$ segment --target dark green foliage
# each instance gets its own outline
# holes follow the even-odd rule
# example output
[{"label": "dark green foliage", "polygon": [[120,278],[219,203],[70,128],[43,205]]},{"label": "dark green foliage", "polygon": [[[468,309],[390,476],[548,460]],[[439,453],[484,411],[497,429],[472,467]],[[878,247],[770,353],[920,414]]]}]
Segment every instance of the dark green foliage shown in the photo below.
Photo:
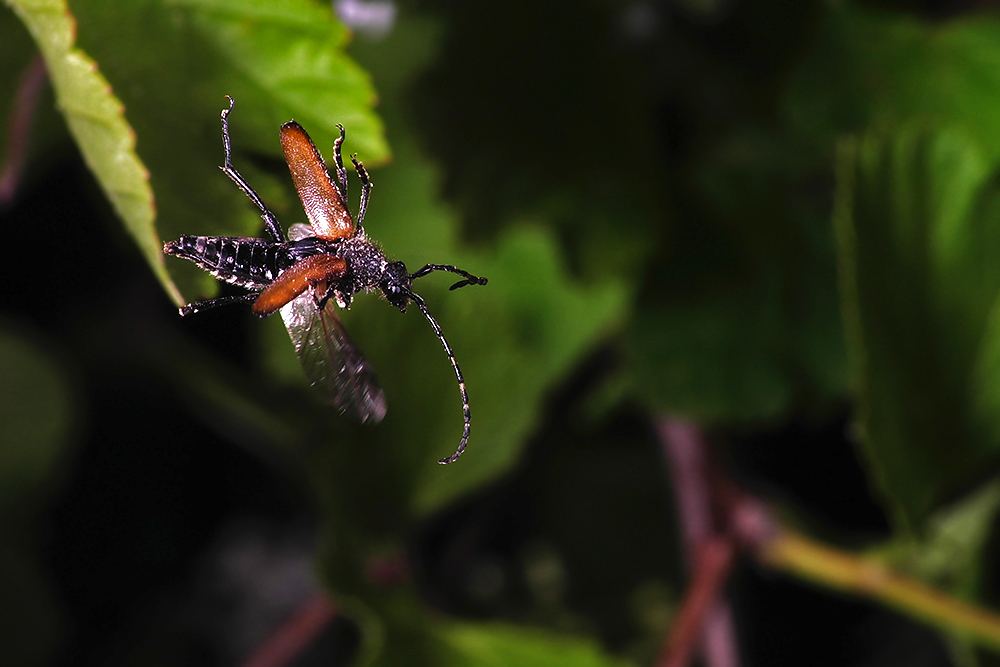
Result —
[{"label": "dark green foliage", "polygon": [[[87,215],[55,215],[9,231],[8,239],[45,238],[38,255],[12,258],[0,333],[0,538],[0,586],[27,611],[9,651],[40,660],[61,627],[31,521],[53,503],[78,440],[85,453],[119,440],[136,456],[166,439],[208,454],[238,445],[309,505],[321,527],[320,578],[358,629],[359,661],[386,664],[608,665],[652,659],[676,601],[677,571],[668,490],[651,421],[667,413],[731,433],[753,433],[793,420],[811,424],[852,409],[860,470],[892,521],[896,562],[973,599],[991,594],[989,536],[998,501],[993,479],[1000,443],[1000,21],[988,12],[941,22],[849,3],[582,3],[570,8],[527,1],[406,6],[384,40],[353,37],[323,3],[220,0],[36,3],[8,0],[0,21],[0,94],[10,100],[36,45],[46,58],[54,93],[43,96],[28,157],[25,191]],[[427,262],[450,263],[489,278],[489,285],[450,292],[442,275],[416,283],[453,347],[468,382],[474,424],[467,454],[451,467],[436,464],[456,446],[462,426],[458,392],[446,358],[420,313],[401,314],[376,297],[362,295],[342,318],[382,381],[390,408],[383,424],[360,426],[341,418],[309,393],[279,318],[256,322],[240,309],[178,324],[167,301],[211,296],[213,279],[160,253],[160,242],[185,234],[260,235],[260,216],[223,173],[219,115],[228,93],[237,101],[230,120],[235,164],[286,227],[304,218],[280,157],[278,126],[294,117],[328,158],[338,122],[347,128],[346,152],[366,161],[374,186],[365,230],[412,271]],[[47,168],[71,150],[70,136],[125,230],[123,235],[93,191],[48,180]],[[373,562],[410,561],[410,577],[388,585],[371,574]],[[84,235],[101,262],[66,259]],[[810,461],[810,442],[803,442],[786,466]],[[811,510],[786,489],[789,510],[803,517]],[[122,398],[101,383],[145,389]],[[801,486],[838,485],[838,479],[808,478]],[[151,267],[165,291],[142,285]],[[499,590],[483,575],[501,572]],[[125,421],[109,429],[100,414]]]}]

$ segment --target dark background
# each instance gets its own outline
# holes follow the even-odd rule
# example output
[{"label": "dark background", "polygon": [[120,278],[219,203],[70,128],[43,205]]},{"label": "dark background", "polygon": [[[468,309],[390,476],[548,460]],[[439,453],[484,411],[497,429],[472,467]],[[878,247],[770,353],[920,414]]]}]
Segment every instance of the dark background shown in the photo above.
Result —
[{"label": "dark background", "polygon": [[[893,536],[892,523],[850,438],[854,401],[847,384],[830,213],[833,203],[832,143],[816,136],[853,128],[849,101],[841,124],[811,135],[788,120],[788,100],[823,41],[826,4],[739,1],[542,4],[518,0],[502,3],[401,3],[401,23],[432,22],[431,57],[400,84],[381,63],[406,56],[396,42],[357,35],[348,51],[373,75],[392,146],[395,120],[439,171],[439,199],[456,215],[460,242],[487,253],[518,220],[535,220],[556,238],[570,285],[624,285],[625,304],[561,371],[549,374],[512,462],[430,512],[390,513],[393,477],[378,478],[382,457],[365,430],[324,414],[300,388],[274,381],[260,358],[262,324],[243,307],[225,308],[181,321],[59,123],[50,88],[39,102],[26,171],[15,196],[0,212],[6,236],[0,315],[8,363],[25,362],[24,376],[38,379],[37,394],[21,394],[29,421],[61,427],[58,453],[1,508],[0,651],[5,664],[117,665],[234,664],[325,582],[337,598],[348,577],[330,550],[370,539],[350,532],[353,522],[376,521],[387,545],[384,563],[362,548],[356,558],[387,571],[347,592],[363,597],[366,586],[384,586],[410,602],[370,603],[393,628],[391,608],[433,619],[442,614],[476,622],[506,621],[596,640],[605,651],[649,665],[685,585],[674,502],[654,420],[678,413],[706,427],[718,468],[813,533],[845,547],[862,548]],[[880,607],[807,585],[743,558],[725,588],[734,606],[740,651],[746,665],[946,665],[954,659],[939,634]],[[319,487],[330,428],[348,432],[352,460],[373,457],[354,482],[372,493],[346,528],[330,516],[335,490]],[[350,612],[339,616],[294,664],[352,664],[363,644],[364,622]],[[935,23],[989,14],[976,2],[866,2],[892,20]],[[446,386],[446,362],[413,315],[394,355],[425,347]],[[223,413],[187,390],[213,377],[235,409]],[[466,372],[475,414],[492,395]],[[435,653],[416,638],[409,664],[435,664]],[[269,156],[250,156],[257,170],[280,177],[282,165]],[[448,424],[460,418],[453,386],[440,401]],[[390,389],[399,370],[385,353],[378,371]],[[478,300],[477,287],[445,295],[442,287],[433,300]],[[376,237],[380,175],[377,166],[369,231]],[[389,410],[404,411],[413,393],[394,388]],[[452,430],[435,441],[429,460],[449,452]],[[468,355],[489,365],[489,340]],[[367,341],[358,340],[376,358],[380,340]],[[477,456],[476,422],[467,457]],[[373,299],[356,308],[387,308]],[[9,437],[42,438],[30,430]]]}]

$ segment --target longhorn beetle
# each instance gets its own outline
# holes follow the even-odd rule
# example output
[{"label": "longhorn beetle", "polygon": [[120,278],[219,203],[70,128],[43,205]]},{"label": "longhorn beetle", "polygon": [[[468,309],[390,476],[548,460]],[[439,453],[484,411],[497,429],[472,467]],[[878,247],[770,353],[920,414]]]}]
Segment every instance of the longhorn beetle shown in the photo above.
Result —
[{"label": "longhorn beetle", "polygon": [[463,278],[450,287],[451,291],[468,285],[487,285],[487,280],[450,265],[429,264],[410,274],[402,262],[389,260],[365,235],[363,224],[372,186],[363,164],[354,156],[350,157],[363,187],[356,225],[347,205],[348,181],[340,150],[346,134],[342,125],[333,146],[336,178],[332,177],[310,137],[299,124],[292,120],[281,126],[280,135],[284,156],[310,225],[292,224],[287,239],[275,217],[232,165],[228,118],[235,102],[228,95],[229,105],[221,114],[225,160],[222,170],[259,209],[270,240],[251,237],[183,236],[164,245],[164,253],[189,260],[222,281],[251,290],[248,294],[224,297],[192,303],[179,308],[182,317],[223,305],[252,302],[252,311],[262,318],[279,311],[308,378],[341,411],[362,420],[380,421],[386,413],[385,397],[370,367],[343,327],[334,306],[347,309],[357,292],[379,290],[389,303],[403,311],[412,300],[428,320],[453,366],[463,402],[464,430],[457,450],[438,463],[451,464],[463,454],[470,434],[471,416],[464,378],[450,346],[422,298],[410,289],[413,281],[436,271],[452,272]]}]

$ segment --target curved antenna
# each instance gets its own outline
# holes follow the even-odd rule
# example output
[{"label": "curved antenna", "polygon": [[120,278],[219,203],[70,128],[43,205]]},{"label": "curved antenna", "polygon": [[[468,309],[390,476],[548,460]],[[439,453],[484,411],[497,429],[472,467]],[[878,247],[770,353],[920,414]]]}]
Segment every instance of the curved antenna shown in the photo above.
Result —
[{"label": "curved antenna", "polygon": [[464,430],[459,446],[451,456],[439,460],[439,464],[449,464],[457,460],[464,453],[470,435],[471,425],[471,415],[467,391],[462,373],[453,352],[436,320],[430,314],[423,299],[408,289],[404,288],[404,292],[418,307],[427,319],[441,343],[453,367],[459,386],[463,405],[464,421]]}]

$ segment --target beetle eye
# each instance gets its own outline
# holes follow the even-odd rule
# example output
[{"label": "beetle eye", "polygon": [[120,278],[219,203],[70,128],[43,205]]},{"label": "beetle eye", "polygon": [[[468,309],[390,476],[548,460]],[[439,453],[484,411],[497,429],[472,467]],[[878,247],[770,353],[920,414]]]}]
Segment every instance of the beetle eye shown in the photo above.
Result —
[{"label": "beetle eye", "polygon": [[410,277],[406,270],[405,265],[401,262],[392,262],[385,267],[380,284],[380,289],[387,300],[392,304],[404,312],[409,300],[407,289],[410,283]]},{"label": "beetle eye", "polygon": [[408,302],[408,296],[401,286],[397,283],[392,282],[388,279],[384,279],[380,286],[384,296],[391,304],[405,312],[406,306]]}]

